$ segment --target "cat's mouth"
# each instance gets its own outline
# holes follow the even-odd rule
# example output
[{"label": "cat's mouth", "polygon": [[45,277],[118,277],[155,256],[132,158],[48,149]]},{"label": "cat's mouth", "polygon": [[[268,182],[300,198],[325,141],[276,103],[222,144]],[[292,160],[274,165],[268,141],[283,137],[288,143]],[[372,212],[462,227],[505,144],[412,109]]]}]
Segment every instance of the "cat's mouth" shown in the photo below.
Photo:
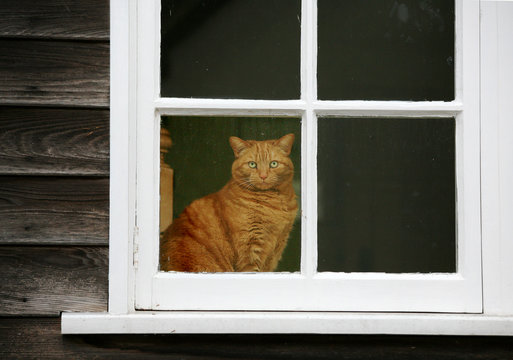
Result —
[{"label": "cat's mouth", "polygon": [[270,182],[263,180],[253,185],[259,190],[269,190],[273,188],[274,186],[274,184]]},{"label": "cat's mouth", "polygon": [[276,181],[270,181],[267,179],[257,181],[254,179],[246,179],[248,180],[242,182],[238,182],[238,185],[242,188],[246,190],[254,191],[258,192],[265,191],[270,191],[275,190],[276,185]]}]

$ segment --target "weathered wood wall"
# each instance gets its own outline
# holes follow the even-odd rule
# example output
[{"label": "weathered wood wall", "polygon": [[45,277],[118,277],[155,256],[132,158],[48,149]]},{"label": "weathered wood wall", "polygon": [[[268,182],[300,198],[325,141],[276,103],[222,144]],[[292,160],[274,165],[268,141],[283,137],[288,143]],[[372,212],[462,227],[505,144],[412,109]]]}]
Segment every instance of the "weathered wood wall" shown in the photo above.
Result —
[{"label": "weathered wood wall", "polygon": [[54,316],[54,328],[61,311],[107,311],[108,246],[109,105],[109,0],[72,1],[2,0],[0,7],[0,271],[2,278],[0,289],[0,316],[18,316],[1,322],[14,330],[23,323],[23,316]]},{"label": "weathered wood wall", "polygon": [[203,359],[252,359],[256,360],[287,359],[315,360],[322,359],[384,360],[390,359],[399,360],[458,360],[511,359],[513,343],[502,338],[436,337],[413,336],[401,337],[377,336],[291,335],[116,335],[102,335],[60,336],[59,318],[27,318],[22,320],[7,319],[0,322],[0,358],[27,359],[31,358],[38,359],[154,359],[196,360]]},{"label": "weathered wood wall", "polygon": [[513,359],[512,338],[411,337],[286,335],[249,335],[211,336],[199,335],[129,336],[115,335],[61,336],[59,314],[63,311],[107,311],[108,252],[109,98],[109,0],[2,0],[0,4],[0,273],[2,277],[0,288],[0,358],[39,359],[142,358],[197,359],[217,358],[281,359]]}]

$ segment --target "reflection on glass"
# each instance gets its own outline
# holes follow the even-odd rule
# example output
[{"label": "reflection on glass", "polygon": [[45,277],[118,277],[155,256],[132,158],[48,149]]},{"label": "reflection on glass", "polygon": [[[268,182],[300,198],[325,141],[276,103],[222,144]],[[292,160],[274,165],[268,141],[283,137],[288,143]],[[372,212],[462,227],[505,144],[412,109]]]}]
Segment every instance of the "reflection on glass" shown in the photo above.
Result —
[{"label": "reflection on glass", "polygon": [[362,1],[318,0],[318,97],[323,100],[437,100],[450,101],[454,99],[454,0],[370,0]]},{"label": "reflection on glass", "polygon": [[318,271],[351,272],[427,273],[432,272],[456,272],[455,163],[455,120],[451,118],[433,118],[429,119],[411,118],[390,119],[386,118],[319,118],[318,136],[319,140],[318,159]]},{"label": "reflection on glass", "polygon": [[164,271],[207,272],[240,272],[299,271],[300,259],[300,239],[301,227],[299,214],[301,169],[300,164],[300,118],[278,118],[178,117],[168,116],[161,119],[161,228],[160,269]]},{"label": "reflection on glass", "polygon": [[300,28],[301,6],[299,0],[250,0],[240,1],[218,0],[162,0],[161,21],[161,97],[176,97],[262,99],[298,99],[300,94]]}]

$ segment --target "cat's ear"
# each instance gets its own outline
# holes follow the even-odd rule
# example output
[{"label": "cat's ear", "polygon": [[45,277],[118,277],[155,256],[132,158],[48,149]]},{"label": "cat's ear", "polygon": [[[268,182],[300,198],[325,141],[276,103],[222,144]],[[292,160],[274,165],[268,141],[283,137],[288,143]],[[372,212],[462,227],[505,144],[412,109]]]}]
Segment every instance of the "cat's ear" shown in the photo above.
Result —
[{"label": "cat's ear", "polygon": [[239,157],[240,153],[250,146],[250,144],[243,140],[237,137],[233,136],[229,138],[229,140],[230,144],[234,152],[235,157]]},{"label": "cat's ear", "polygon": [[294,140],[295,136],[291,133],[284,136],[277,140],[273,143],[274,145],[279,147],[285,152],[287,156],[290,154]]}]

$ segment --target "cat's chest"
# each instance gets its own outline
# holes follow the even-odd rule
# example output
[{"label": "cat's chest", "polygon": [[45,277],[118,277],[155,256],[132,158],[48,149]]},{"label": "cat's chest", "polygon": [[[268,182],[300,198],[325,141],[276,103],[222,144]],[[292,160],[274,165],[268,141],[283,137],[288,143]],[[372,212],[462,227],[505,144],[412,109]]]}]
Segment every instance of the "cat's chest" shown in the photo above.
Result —
[{"label": "cat's chest", "polygon": [[277,198],[270,201],[253,201],[247,204],[242,203],[237,206],[236,213],[238,214],[237,219],[237,226],[240,230],[249,229],[261,230],[267,232],[274,232],[279,231],[290,224],[294,220],[297,208],[295,200]]}]

